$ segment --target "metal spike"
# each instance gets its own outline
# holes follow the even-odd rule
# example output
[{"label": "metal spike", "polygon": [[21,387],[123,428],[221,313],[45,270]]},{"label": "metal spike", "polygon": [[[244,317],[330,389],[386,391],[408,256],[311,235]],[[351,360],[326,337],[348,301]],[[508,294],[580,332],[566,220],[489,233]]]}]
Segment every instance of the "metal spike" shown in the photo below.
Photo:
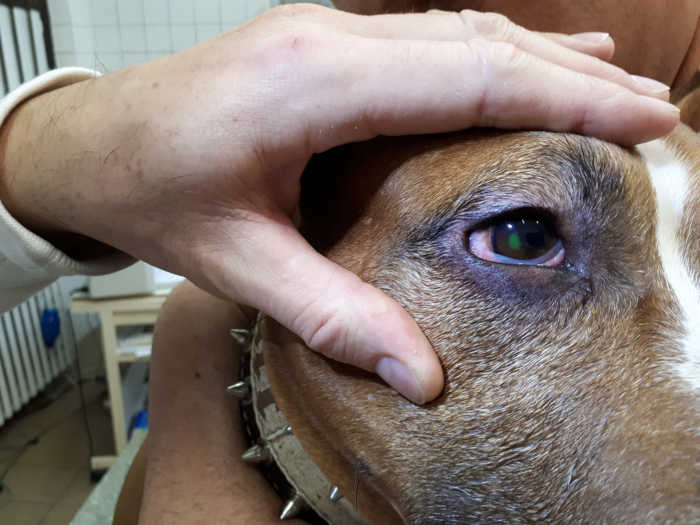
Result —
[{"label": "metal spike", "polygon": [[258,444],[251,447],[242,454],[242,458],[244,462],[252,464],[257,464],[264,463],[270,461],[271,457],[270,452],[267,446]]},{"label": "metal spike", "polygon": [[242,346],[247,345],[250,341],[251,335],[251,331],[247,329],[238,328],[234,328],[229,331],[230,335],[236,342]]},{"label": "metal spike", "polygon": [[342,494],[337,486],[332,486],[330,491],[329,498],[331,503],[335,503],[339,501],[339,500],[343,498],[343,494]]},{"label": "metal spike", "polygon": [[274,441],[284,436],[292,434],[292,427],[288,425],[280,429],[265,437],[264,440],[267,442]]},{"label": "metal spike", "polygon": [[292,519],[299,516],[302,512],[308,509],[306,502],[301,494],[295,493],[286,503],[280,515],[280,520]]},{"label": "metal spike", "polygon": [[228,394],[239,399],[247,398],[250,394],[250,386],[248,381],[243,380],[232,384],[227,387],[227,394]]}]

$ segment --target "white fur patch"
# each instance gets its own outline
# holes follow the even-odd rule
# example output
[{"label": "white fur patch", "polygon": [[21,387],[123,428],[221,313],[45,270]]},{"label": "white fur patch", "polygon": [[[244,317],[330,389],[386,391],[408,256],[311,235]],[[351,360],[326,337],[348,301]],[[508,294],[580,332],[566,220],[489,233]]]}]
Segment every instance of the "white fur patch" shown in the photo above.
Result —
[{"label": "white fur patch", "polygon": [[669,287],[676,297],[681,314],[684,331],[680,345],[684,353],[684,360],[678,365],[677,370],[681,377],[687,381],[694,390],[700,389],[700,290],[698,286],[698,275],[689,268],[687,260],[683,257],[682,244],[683,240],[679,238],[679,232],[683,217],[684,208],[690,192],[689,168],[678,154],[661,139],[638,145],[637,149],[646,163],[652,184],[655,190],[657,203],[656,226],[656,236],[657,246],[665,277]]}]

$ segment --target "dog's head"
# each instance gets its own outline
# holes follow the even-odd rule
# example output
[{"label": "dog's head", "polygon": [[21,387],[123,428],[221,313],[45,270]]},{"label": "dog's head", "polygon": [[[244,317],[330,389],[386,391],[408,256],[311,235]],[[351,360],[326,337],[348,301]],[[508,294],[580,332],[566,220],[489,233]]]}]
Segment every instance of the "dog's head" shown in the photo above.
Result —
[{"label": "dog's head", "polygon": [[[284,342],[284,350],[267,354],[273,391],[306,448],[332,480],[374,521],[421,523],[521,522],[538,521],[595,523],[689,522],[700,513],[700,135],[681,125],[668,138],[629,151],[588,137],[540,132],[500,133],[478,131],[442,136],[381,139],[340,148],[314,160],[303,179],[303,218],[307,237],[328,256],[394,297],[417,320],[439,355],[447,378],[443,395],[425,408],[413,405],[370,375],[327,361],[269,323],[266,335]],[[684,115],[700,114],[700,90],[684,102]]]}]

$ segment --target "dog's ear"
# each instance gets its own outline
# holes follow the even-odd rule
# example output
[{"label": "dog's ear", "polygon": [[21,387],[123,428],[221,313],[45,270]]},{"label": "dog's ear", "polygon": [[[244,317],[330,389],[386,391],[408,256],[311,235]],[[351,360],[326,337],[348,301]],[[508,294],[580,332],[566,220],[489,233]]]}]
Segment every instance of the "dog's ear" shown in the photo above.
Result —
[{"label": "dog's ear", "polygon": [[681,111],[681,121],[697,132],[700,132],[700,72],[696,77],[694,83],[694,88],[682,98],[678,105]]}]

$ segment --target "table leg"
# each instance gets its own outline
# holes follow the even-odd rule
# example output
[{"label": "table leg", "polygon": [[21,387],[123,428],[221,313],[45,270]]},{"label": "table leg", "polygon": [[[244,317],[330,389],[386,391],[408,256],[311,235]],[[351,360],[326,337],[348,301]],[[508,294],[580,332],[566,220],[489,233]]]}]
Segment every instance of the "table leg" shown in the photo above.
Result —
[{"label": "table leg", "polygon": [[116,453],[118,456],[126,446],[126,428],[124,418],[124,413],[120,371],[117,353],[117,344],[116,329],[112,312],[104,311],[100,313],[102,335],[103,353],[110,399],[111,412]]}]

